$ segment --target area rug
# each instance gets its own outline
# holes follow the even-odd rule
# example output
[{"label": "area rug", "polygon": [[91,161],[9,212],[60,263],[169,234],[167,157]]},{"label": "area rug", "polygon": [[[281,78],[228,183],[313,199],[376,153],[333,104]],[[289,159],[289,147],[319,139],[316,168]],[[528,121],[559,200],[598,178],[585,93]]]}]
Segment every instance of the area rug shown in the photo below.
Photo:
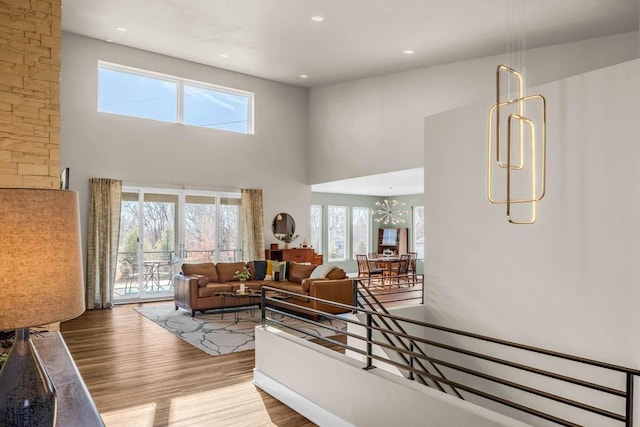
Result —
[{"label": "area rug", "polygon": [[[210,355],[221,355],[255,348],[254,329],[260,322],[260,310],[256,309],[253,317],[248,309],[240,312],[240,319],[237,324],[234,320],[234,313],[230,311],[225,312],[222,320],[220,311],[206,314],[196,313],[195,317],[191,317],[190,312],[181,309],[175,310],[174,304],[135,308],[135,310],[158,325]],[[334,331],[283,316],[282,321],[311,335],[302,334],[290,329],[285,329],[289,333],[309,339],[315,337],[336,335]],[[332,319],[321,319],[319,323],[346,331],[346,323],[340,320]]]}]

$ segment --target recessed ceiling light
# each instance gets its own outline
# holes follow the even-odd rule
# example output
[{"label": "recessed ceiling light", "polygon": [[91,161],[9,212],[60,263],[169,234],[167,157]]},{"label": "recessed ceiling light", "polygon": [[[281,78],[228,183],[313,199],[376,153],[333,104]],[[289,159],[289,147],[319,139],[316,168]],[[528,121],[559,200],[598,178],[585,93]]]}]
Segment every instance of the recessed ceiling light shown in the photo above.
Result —
[{"label": "recessed ceiling light", "polygon": [[222,58],[229,58],[229,55],[225,54],[220,54],[219,56]]},{"label": "recessed ceiling light", "polygon": [[411,55],[415,53],[413,50],[407,49],[408,50],[403,50],[403,54]]},{"label": "recessed ceiling light", "polygon": [[315,22],[320,22],[324,21],[324,18],[321,16],[313,16],[312,15],[311,20]]},{"label": "recessed ceiling light", "polygon": [[299,77],[304,79],[308,78],[308,75],[304,74],[300,74]]},{"label": "recessed ceiling light", "polygon": [[107,42],[112,42],[112,39],[110,37],[106,37],[103,39]]},{"label": "recessed ceiling light", "polygon": [[122,32],[127,32],[127,29],[123,27],[117,27],[117,29],[116,27],[117,31]]}]

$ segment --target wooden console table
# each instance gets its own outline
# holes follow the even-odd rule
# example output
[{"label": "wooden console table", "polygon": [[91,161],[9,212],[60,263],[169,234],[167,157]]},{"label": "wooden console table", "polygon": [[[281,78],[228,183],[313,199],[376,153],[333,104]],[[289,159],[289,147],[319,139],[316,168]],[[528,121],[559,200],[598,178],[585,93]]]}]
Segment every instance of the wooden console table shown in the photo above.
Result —
[{"label": "wooden console table", "polygon": [[293,248],[289,249],[265,249],[265,259],[269,260],[286,261],[292,261],[300,263],[307,262],[318,265],[323,264],[323,259],[321,254],[316,254],[313,248]]},{"label": "wooden console table", "polygon": [[71,356],[59,332],[43,332],[32,334],[33,342],[40,355],[53,383],[57,393],[57,408],[56,425],[61,427],[74,426],[92,427],[105,425]]}]

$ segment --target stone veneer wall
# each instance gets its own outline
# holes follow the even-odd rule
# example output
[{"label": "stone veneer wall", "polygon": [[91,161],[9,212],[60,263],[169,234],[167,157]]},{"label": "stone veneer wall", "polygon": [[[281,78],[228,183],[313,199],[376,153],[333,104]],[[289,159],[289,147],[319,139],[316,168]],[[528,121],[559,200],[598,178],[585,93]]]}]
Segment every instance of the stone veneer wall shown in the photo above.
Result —
[{"label": "stone veneer wall", "polygon": [[0,186],[15,187],[57,188],[59,184],[60,128],[60,60],[61,38],[61,0],[0,0]]}]

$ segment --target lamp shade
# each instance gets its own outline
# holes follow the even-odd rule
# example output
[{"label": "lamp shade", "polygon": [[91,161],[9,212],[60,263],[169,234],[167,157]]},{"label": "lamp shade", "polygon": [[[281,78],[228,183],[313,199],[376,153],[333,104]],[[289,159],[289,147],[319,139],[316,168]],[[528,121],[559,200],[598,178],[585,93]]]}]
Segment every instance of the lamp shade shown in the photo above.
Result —
[{"label": "lamp shade", "polygon": [[48,189],[0,188],[0,330],[19,329],[67,320],[78,316],[84,312],[85,306],[80,230],[78,193],[70,191]]}]

